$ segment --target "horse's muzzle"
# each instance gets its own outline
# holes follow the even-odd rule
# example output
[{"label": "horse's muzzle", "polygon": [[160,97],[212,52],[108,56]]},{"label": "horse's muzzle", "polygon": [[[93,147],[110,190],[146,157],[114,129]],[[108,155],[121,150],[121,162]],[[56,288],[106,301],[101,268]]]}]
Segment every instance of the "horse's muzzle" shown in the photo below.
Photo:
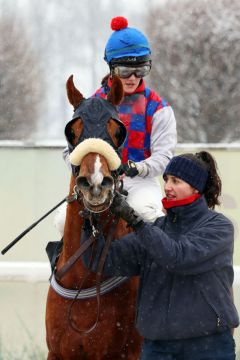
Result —
[{"label": "horse's muzzle", "polygon": [[102,182],[98,184],[92,184],[89,178],[83,176],[79,176],[76,180],[77,187],[83,196],[83,200],[85,207],[89,210],[93,212],[99,212],[107,210],[111,204],[113,198],[114,188],[114,181],[112,177],[108,176],[103,177]]}]

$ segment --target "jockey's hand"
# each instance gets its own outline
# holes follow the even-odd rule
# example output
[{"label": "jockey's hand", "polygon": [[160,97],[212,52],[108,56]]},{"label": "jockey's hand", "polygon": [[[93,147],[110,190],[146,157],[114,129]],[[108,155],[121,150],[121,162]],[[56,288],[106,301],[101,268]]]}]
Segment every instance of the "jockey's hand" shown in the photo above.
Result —
[{"label": "jockey's hand", "polygon": [[111,206],[110,209],[112,213],[125,220],[128,224],[128,226],[132,227],[135,230],[139,229],[144,223],[142,219],[136,214],[133,208],[129,205],[125,199],[125,197],[119,193],[116,193]]},{"label": "jockey's hand", "polygon": [[139,172],[135,163],[136,162],[134,162],[130,160],[129,159],[127,164],[122,164],[121,173],[122,175],[123,173],[127,176],[132,178],[139,174]]}]

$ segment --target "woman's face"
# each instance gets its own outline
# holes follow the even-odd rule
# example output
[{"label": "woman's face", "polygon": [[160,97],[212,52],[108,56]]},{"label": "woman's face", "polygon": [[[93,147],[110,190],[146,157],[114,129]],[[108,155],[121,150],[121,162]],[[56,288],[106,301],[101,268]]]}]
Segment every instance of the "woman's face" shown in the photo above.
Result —
[{"label": "woman's face", "polygon": [[125,93],[129,93],[130,94],[134,92],[137,88],[138,87],[141,80],[141,78],[137,78],[133,73],[130,77],[126,78],[120,78],[121,82],[122,82],[123,88]]},{"label": "woman's face", "polygon": [[182,180],[181,179],[171,175],[167,175],[164,180],[165,181],[164,185],[164,189],[166,197],[169,200],[180,200],[188,197],[193,195],[194,194],[198,193],[198,191],[186,182]]}]

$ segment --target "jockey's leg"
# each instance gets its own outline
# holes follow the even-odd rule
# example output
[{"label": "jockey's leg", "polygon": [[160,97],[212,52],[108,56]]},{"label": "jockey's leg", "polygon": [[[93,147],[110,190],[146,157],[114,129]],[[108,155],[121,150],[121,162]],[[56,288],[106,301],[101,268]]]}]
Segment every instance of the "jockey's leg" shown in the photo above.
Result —
[{"label": "jockey's leg", "polygon": [[134,209],[143,219],[150,222],[154,222],[157,218],[164,215],[162,205],[162,198],[163,198],[161,189],[160,184],[157,178],[144,178],[136,177],[132,178],[126,177],[124,179],[124,187],[128,192],[127,201]]},{"label": "jockey's leg", "polygon": [[61,236],[62,237],[64,233],[64,229],[66,217],[66,210],[67,204],[66,202],[57,208],[54,218],[53,223],[54,221],[54,226],[56,227],[59,232]]}]

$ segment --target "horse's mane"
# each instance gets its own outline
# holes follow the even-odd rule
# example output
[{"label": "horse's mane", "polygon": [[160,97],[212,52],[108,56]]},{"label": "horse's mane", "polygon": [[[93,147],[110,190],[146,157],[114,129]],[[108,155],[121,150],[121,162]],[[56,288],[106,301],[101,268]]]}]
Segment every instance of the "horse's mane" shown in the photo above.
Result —
[{"label": "horse's mane", "polygon": [[107,82],[110,75],[110,73],[106,74],[102,79],[101,84],[102,86],[105,85],[106,81]]}]

